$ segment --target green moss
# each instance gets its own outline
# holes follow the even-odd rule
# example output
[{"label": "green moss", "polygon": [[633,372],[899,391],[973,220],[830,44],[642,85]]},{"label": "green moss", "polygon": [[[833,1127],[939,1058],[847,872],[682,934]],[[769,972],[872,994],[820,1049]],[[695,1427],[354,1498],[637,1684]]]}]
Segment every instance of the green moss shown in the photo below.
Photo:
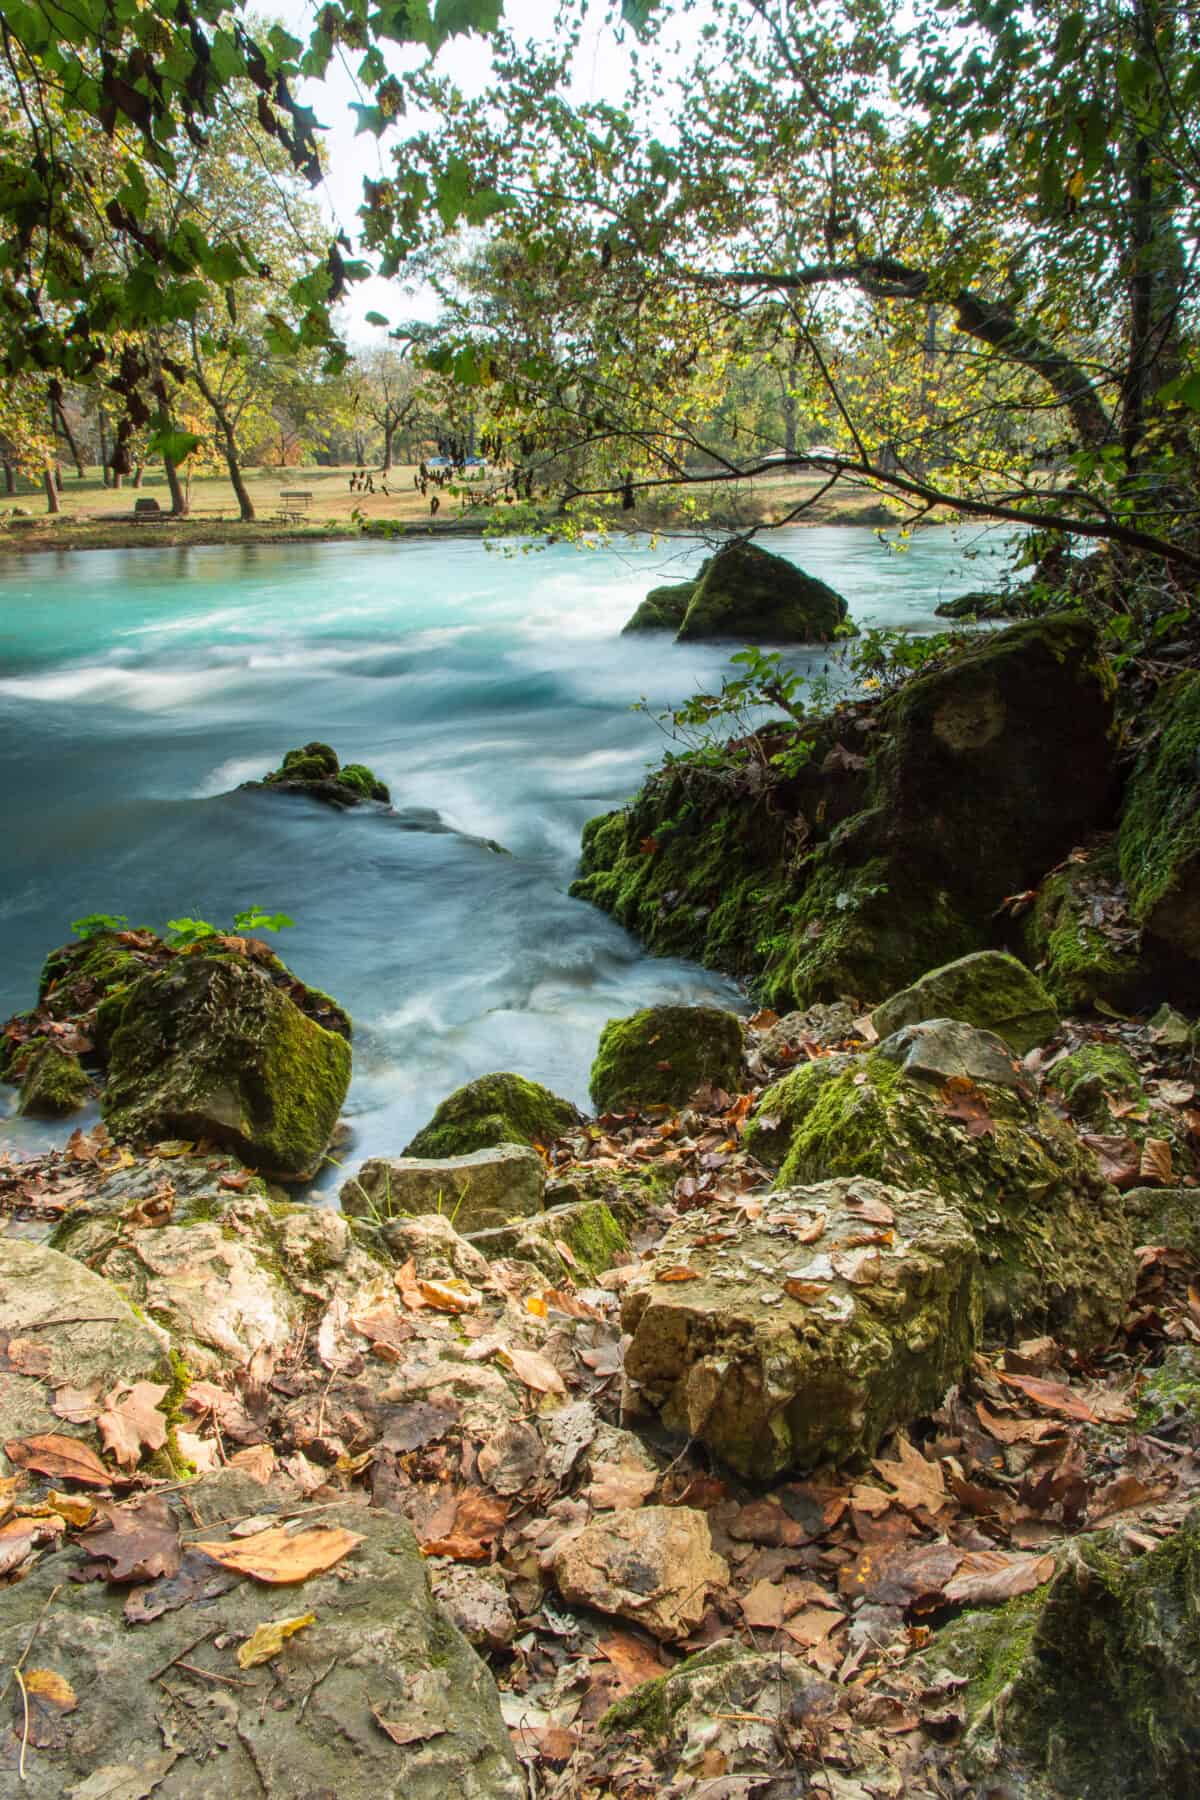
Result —
[{"label": "green moss", "polygon": [[678,632],[678,641],[719,638],[758,643],[831,642],[848,620],[846,601],[826,584],[808,575],[786,559],[764,550],[756,544],[734,542],[704,562]]},{"label": "green moss", "polygon": [[149,967],[146,956],[119,942],[116,933],[100,932],[90,938],[63,946],[50,953],[42,967],[38,993],[39,1003],[56,1019],[65,1019],[86,1013],[105,997],[123,991]]},{"label": "green moss", "polygon": [[606,1735],[636,1731],[658,1742],[669,1738],[675,1715],[687,1704],[691,1679],[703,1673],[732,1668],[746,1660],[747,1653],[741,1644],[726,1642],[708,1647],[683,1660],[665,1675],[644,1683],[616,1702],[599,1719],[599,1730]]},{"label": "green moss", "polygon": [[507,1143],[546,1146],[582,1121],[574,1105],[537,1083],[507,1071],[485,1075],[458,1089],[440,1104],[429,1122],[406,1147],[403,1155],[424,1158],[449,1158]]},{"label": "green moss", "polygon": [[59,1116],[69,1114],[85,1104],[92,1094],[91,1086],[77,1056],[63,1051],[51,1040],[35,1040],[22,1059],[20,1113],[35,1116]]},{"label": "green moss", "polygon": [[1151,715],[1146,742],[1128,784],[1119,830],[1120,870],[1128,887],[1133,920],[1191,957],[1200,957],[1200,809],[1196,803],[1200,761],[1200,672],[1189,671],[1164,687]]},{"label": "green moss", "polygon": [[598,1112],[659,1105],[682,1106],[704,1082],[735,1092],[740,1083],[742,1028],[737,1016],[713,1007],[660,1006],[645,1009],[627,1018],[609,1021],[602,1031],[590,1078],[590,1091]]},{"label": "green moss", "polygon": [[1108,1129],[1112,1123],[1108,1101],[1147,1103],[1140,1075],[1128,1052],[1118,1045],[1095,1042],[1084,1045],[1054,1065],[1046,1079],[1061,1095],[1073,1115],[1099,1129]]},{"label": "green moss", "polygon": [[[1023,921],[1024,946],[1030,961],[1037,966],[1049,991],[1063,1008],[1077,1010],[1093,1006],[1098,999],[1122,1009],[1134,1006],[1152,979],[1139,932],[1127,915],[1127,894],[1120,876],[1116,837],[1110,835],[1091,843],[1086,861],[1070,861],[1040,883],[1036,902]],[[1092,920],[1098,907],[1111,925],[1103,931]]]},{"label": "green moss", "polygon": [[677,584],[663,585],[650,590],[623,629],[624,633],[659,630],[676,632],[682,624],[697,583],[693,580]]},{"label": "green moss", "polygon": [[372,770],[361,764],[350,764],[342,767],[337,778],[342,785],[352,787],[365,799],[386,802],[390,801],[390,792],[386,785],[377,778]]},{"label": "green moss", "polygon": [[1137,1426],[1140,1431],[1151,1431],[1165,1420],[1181,1414],[1200,1421],[1200,1349],[1193,1345],[1172,1345],[1167,1347],[1161,1364],[1147,1376],[1138,1399]]},{"label": "green moss", "polygon": [[329,745],[319,742],[312,742],[300,748],[291,750],[286,753],[279,768],[270,772],[263,778],[266,785],[310,784],[322,790],[318,797],[331,797],[330,783],[347,791],[345,798],[350,803],[360,799],[388,802],[390,798],[389,790],[365,764],[357,763],[341,766],[337,755]]},{"label": "green moss", "polygon": [[942,1018],[958,1019],[1001,1035],[1015,1055],[1022,1056],[1049,1037],[1057,1029],[1058,1017],[1052,998],[1030,971],[1013,956],[990,950],[972,954],[929,972],[912,986],[892,996],[873,1013],[872,1022],[881,1037],[920,1021]]},{"label": "green moss", "polygon": [[339,759],[331,746],[318,741],[313,741],[302,747],[288,751],[282,761],[281,770],[315,767],[325,776],[336,776],[339,771]]}]

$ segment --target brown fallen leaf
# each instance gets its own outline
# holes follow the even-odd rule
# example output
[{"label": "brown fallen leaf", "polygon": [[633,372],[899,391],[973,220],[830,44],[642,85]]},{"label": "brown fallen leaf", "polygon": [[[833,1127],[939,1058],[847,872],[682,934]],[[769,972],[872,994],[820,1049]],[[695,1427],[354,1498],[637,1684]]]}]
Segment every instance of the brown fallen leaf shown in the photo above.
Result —
[{"label": "brown fallen leaf", "polygon": [[922,1507],[934,1515],[947,1504],[943,1471],[939,1463],[925,1458],[901,1432],[897,1437],[897,1459],[893,1461],[875,1460],[873,1466],[895,1490],[898,1501],[904,1507]]},{"label": "brown fallen leaf", "polygon": [[1139,1173],[1141,1179],[1157,1185],[1169,1185],[1173,1179],[1172,1146],[1167,1140],[1147,1136],[1142,1145]]},{"label": "brown fallen leaf", "polygon": [[276,1458],[274,1449],[265,1443],[246,1447],[235,1452],[228,1458],[229,1465],[242,1470],[253,1479],[263,1485],[268,1485],[275,1468]]},{"label": "brown fallen leaf", "polygon": [[995,1550],[966,1552],[953,1576],[945,1585],[943,1592],[945,1600],[971,1605],[1000,1604],[1022,1594],[1030,1592],[1050,1579],[1055,1571],[1055,1558],[1050,1554],[1039,1556]]},{"label": "brown fallen leaf", "polygon": [[684,1265],[674,1265],[662,1270],[656,1271],[654,1278],[658,1281],[667,1283],[692,1281],[702,1279],[701,1272],[691,1267]]},{"label": "brown fallen leaf", "polygon": [[478,1309],[482,1296],[470,1288],[468,1284],[453,1277],[443,1281],[419,1279],[417,1284],[421,1297],[426,1305],[446,1313],[459,1314]]},{"label": "brown fallen leaf", "polygon": [[817,1241],[824,1233],[827,1225],[827,1214],[818,1214],[810,1218],[796,1223],[791,1229],[791,1234],[799,1243],[809,1243]]},{"label": "brown fallen leaf", "polygon": [[78,1699],[75,1691],[67,1679],[56,1671],[38,1667],[26,1670],[24,1676],[24,1686],[27,1693],[33,1695],[64,1713],[74,1711],[78,1705]]},{"label": "brown fallen leaf", "polygon": [[79,1440],[55,1433],[8,1440],[5,1444],[5,1453],[15,1466],[47,1475],[54,1479],[71,1480],[88,1486],[107,1487],[111,1485],[113,1477],[90,1448]]},{"label": "brown fallen leaf", "polygon": [[1003,1443],[1033,1443],[1064,1434],[1066,1427],[1057,1419],[1024,1419],[997,1414],[988,1409],[984,1402],[978,1401],[975,1410],[981,1424],[990,1436]]},{"label": "brown fallen leaf", "polygon": [[292,1534],[282,1527],[270,1529],[242,1542],[201,1542],[192,1546],[224,1567],[271,1585],[292,1584],[324,1572],[339,1562],[364,1540],[361,1535],[337,1526],[311,1528]]},{"label": "brown fallen leaf", "polygon": [[813,1605],[803,1608],[785,1620],[781,1626],[785,1634],[803,1648],[812,1648],[826,1640],[845,1620],[846,1614],[829,1606]]},{"label": "brown fallen leaf", "polygon": [[301,1615],[259,1624],[249,1639],[238,1647],[235,1658],[243,1670],[268,1662],[282,1651],[285,1641],[298,1632],[316,1622],[316,1614],[309,1612]]},{"label": "brown fallen leaf", "polygon": [[349,1322],[352,1329],[368,1339],[373,1353],[384,1361],[397,1362],[403,1359],[405,1345],[413,1336],[414,1328],[390,1307],[381,1304],[369,1312],[351,1316]]},{"label": "brown fallen leaf", "polygon": [[498,1348],[496,1354],[501,1363],[512,1370],[526,1386],[539,1393],[553,1393],[566,1396],[566,1389],[563,1377],[548,1359],[536,1351],[514,1343],[509,1346]]},{"label": "brown fallen leaf", "polygon": [[115,1583],[142,1583],[176,1575],[181,1564],[181,1551],[177,1529],[165,1498],[150,1493],[125,1504],[98,1503],[95,1521],[79,1535],[79,1546],[96,1561],[109,1563],[104,1578]]},{"label": "brown fallen leaf", "polygon": [[421,1291],[420,1284],[416,1276],[414,1259],[410,1258],[395,1270],[393,1280],[404,1305],[413,1311],[423,1309],[426,1303]]},{"label": "brown fallen leaf", "polygon": [[943,1089],[942,1110],[947,1117],[965,1124],[968,1136],[979,1137],[994,1133],[995,1125],[984,1095],[967,1076],[951,1076]]},{"label": "brown fallen leaf", "polygon": [[1140,1177],[1141,1157],[1139,1147],[1133,1138],[1111,1134],[1083,1133],[1079,1139],[1096,1154],[1102,1176],[1120,1190],[1135,1185]]},{"label": "brown fallen leaf", "polygon": [[1060,1416],[1090,1423],[1097,1422],[1098,1416],[1091,1406],[1066,1384],[1037,1377],[1014,1374],[998,1369],[997,1378],[1006,1385],[1016,1388],[1044,1409]]},{"label": "brown fallen leaf", "polygon": [[152,1451],[162,1448],[167,1440],[167,1420],[158,1408],[168,1391],[167,1385],[141,1381],[131,1385],[119,1384],[106,1398],[104,1409],[97,1417],[97,1427],[104,1446],[123,1467],[133,1468],[139,1460],[143,1447]]},{"label": "brown fallen leaf", "polygon": [[414,1743],[422,1742],[444,1734],[448,1731],[449,1725],[415,1717],[397,1721],[386,1719],[373,1704],[369,1710],[376,1723],[392,1742],[401,1747]]},{"label": "brown fallen leaf", "polygon": [[85,1387],[62,1386],[56,1389],[51,1409],[56,1416],[74,1424],[85,1424],[95,1420],[101,1410],[101,1403],[98,1397],[99,1383]]},{"label": "brown fallen leaf", "polygon": [[880,1251],[875,1246],[857,1250],[833,1250],[830,1255],[830,1263],[835,1272],[853,1285],[869,1285],[879,1281],[882,1271]]},{"label": "brown fallen leaf", "polygon": [[33,1377],[43,1377],[49,1374],[51,1365],[51,1345],[29,1338],[12,1337],[8,1340],[4,1353],[11,1367],[19,1373]]},{"label": "brown fallen leaf", "polygon": [[807,1304],[815,1302],[825,1297],[829,1291],[829,1282],[810,1281],[795,1277],[791,1277],[784,1281],[784,1291],[790,1297]]},{"label": "brown fallen leaf", "polygon": [[21,1517],[7,1520],[0,1527],[0,1577],[5,1576],[20,1568],[34,1551],[42,1537],[40,1523],[37,1519]]},{"label": "brown fallen leaf", "polygon": [[648,1681],[659,1678],[667,1672],[667,1667],[654,1649],[640,1639],[624,1632],[615,1631],[597,1641],[596,1652],[616,1669],[623,1691],[628,1692]]},{"label": "brown fallen leaf", "polygon": [[620,1509],[637,1507],[652,1493],[658,1482],[658,1472],[623,1463],[605,1463],[595,1465],[591,1482],[584,1490],[585,1497],[598,1509]]}]

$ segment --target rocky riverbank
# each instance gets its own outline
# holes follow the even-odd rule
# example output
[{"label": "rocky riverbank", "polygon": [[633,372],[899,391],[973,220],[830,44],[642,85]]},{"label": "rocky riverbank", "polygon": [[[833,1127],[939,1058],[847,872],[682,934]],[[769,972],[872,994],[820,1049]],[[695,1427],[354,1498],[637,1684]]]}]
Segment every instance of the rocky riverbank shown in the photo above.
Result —
[{"label": "rocky riverbank", "polygon": [[[1195,1081],[1195,676],[1174,676],[1146,698],[1136,743],[1090,627],[1066,618],[996,634],[875,702],[855,700],[815,726],[812,754],[786,768],[753,754],[675,765],[588,834],[583,888],[652,939],[753,975],[775,1003],[746,1020],[712,1007],[654,1007],[609,1024],[596,1047],[590,1115],[514,1071],[496,1071],[443,1098],[411,1142],[347,1175],[335,1210],[295,1200],[334,1142],[350,1069],[353,1022],[255,936],[204,929],[188,943],[98,920],[47,959],[35,1004],[4,1027],[2,1072],[26,1109],[63,1115],[98,1099],[103,1121],[48,1155],[0,1164],[0,1663],[11,1672],[0,1759],[34,1796],[384,1794],[495,1796],[885,1796],[1172,1797],[1200,1792],[1200,1112]],[[312,744],[274,785],[345,778]]]}]

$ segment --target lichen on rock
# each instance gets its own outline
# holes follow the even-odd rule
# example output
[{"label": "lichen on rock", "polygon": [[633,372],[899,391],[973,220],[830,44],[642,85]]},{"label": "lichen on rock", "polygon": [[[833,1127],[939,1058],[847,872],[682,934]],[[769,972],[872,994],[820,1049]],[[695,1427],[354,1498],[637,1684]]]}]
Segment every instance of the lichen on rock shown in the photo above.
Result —
[{"label": "lichen on rock", "polygon": [[644,1009],[624,1019],[610,1020],[602,1031],[590,1078],[591,1097],[599,1112],[626,1110],[655,1105],[683,1105],[703,1083],[731,1090],[738,1087],[742,1053],[742,1026],[736,1015],[715,1007],[662,1005]]},{"label": "lichen on rock", "polygon": [[432,1117],[404,1149],[405,1157],[449,1158],[504,1144],[547,1146],[564,1133],[582,1122],[582,1116],[574,1105],[538,1083],[511,1072],[497,1072],[477,1078],[454,1091],[438,1107]]},{"label": "lichen on rock", "polygon": [[542,1210],[545,1173],[540,1157],[530,1147],[509,1143],[447,1158],[372,1158],[341,1188],[340,1201],[345,1213],[380,1220],[409,1215],[441,1214],[462,1234],[491,1229]]},{"label": "lichen on rock", "polygon": [[36,1116],[61,1116],[76,1110],[87,1102],[92,1092],[91,1085],[77,1055],[60,1049],[51,1038],[36,1039],[16,1066],[20,1072],[19,1113]]}]

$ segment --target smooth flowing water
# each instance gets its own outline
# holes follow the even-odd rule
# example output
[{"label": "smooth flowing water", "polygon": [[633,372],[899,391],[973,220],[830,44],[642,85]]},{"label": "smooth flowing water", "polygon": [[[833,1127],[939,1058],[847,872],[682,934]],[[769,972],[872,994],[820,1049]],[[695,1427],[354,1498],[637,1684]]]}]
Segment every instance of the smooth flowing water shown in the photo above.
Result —
[{"label": "smooth flowing water", "polygon": [[[612,920],[568,896],[584,821],[630,797],[665,744],[657,725],[630,705],[641,695],[660,708],[720,682],[731,649],[619,636],[621,626],[649,586],[689,575],[704,552],[695,542],[500,553],[472,540],[41,554],[0,564],[0,826],[5,877],[0,895],[0,1017],[32,1003],[41,960],[80,914],[104,910],[159,927],[181,913],[224,923],[250,903],[293,915],[278,948],[301,976],[338,996],[357,1020],[344,1163],[400,1148],[454,1086],[489,1069],[513,1068],[580,1102],[603,1021],[660,1000],[742,1002],[734,986],[691,964],[651,958]],[[770,544],[846,594],[856,622],[931,628],[938,600],[997,581],[1005,565],[1004,540],[931,528],[899,555],[861,528],[819,528],[775,534]],[[237,790],[277,764],[286,749],[315,738],[372,767],[390,785],[395,810],[339,813],[301,798]],[[42,1143],[55,1130],[12,1119],[0,1123],[0,1145]]]}]

